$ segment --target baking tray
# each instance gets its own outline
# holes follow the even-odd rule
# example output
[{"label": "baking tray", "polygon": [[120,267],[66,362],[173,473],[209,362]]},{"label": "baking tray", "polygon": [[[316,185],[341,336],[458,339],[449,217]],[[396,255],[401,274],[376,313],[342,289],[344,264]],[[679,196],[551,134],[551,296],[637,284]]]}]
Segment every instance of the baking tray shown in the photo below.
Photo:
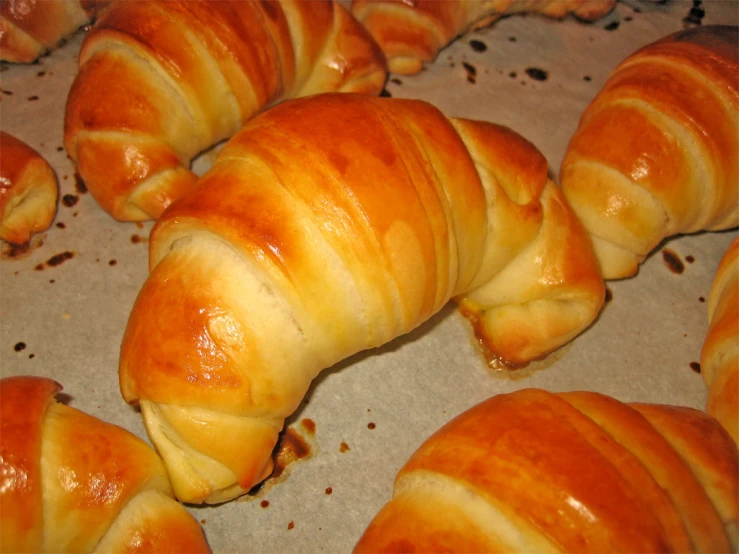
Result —
[{"label": "baking tray", "polygon": [[[707,325],[706,300],[718,261],[738,231],[733,231],[670,238],[656,249],[633,279],[608,282],[609,299],[599,319],[545,368],[527,368],[514,374],[490,371],[478,350],[467,323],[451,304],[416,331],[378,349],[356,355],[321,373],[288,427],[303,449],[279,479],[236,501],[218,506],[189,508],[201,524],[214,552],[349,552],[378,509],[390,498],[394,475],[419,444],[451,418],[489,396],[532,386],[554,391],[593,390],[627,401],[657,402],[703,408],[706,390],[697,364]],[[147,239],[152,223],[119,223],[102,211],[76,178],[74,167],[62,147],[64,104],[76,71],[81,32],[52,54],[29,66],[0,66],[0,127],[33,146],[53,165],[60,182],[60,202],[55,224],[24,249],[3,248],[0,275],[0,376],[41,375],[60,381],[68,404],[146,437],[139,413],[120,399],[117,376],[119,346],[133,301],[147,274]],[[591,25],[568,18],[559,22],[536,16],[513,16],[457,40],[417,76],[390,76],[386,89],[389,96],[428,100],[450,116],[488,120],[509,126],[534,143],[547,158],[554,176],[579,117],[617,63],[637,48],[691,24],[739,24],[739,10],[734,0],[618,3],[613,13]],[[194,167],[201,173],[211,165],[216,150],[201,155]]]}]

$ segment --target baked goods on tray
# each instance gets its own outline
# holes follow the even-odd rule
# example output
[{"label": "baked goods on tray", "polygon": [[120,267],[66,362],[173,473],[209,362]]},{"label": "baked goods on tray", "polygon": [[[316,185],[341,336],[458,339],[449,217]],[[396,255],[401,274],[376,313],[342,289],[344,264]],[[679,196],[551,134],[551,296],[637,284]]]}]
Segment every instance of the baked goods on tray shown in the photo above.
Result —
[{"label": "baked goods on tray", "polygon": [[39,153],[24,142],[4,131],[0,131],[0,239],[16,245],[26,244],[33,234],[46,230],[52,224],[57,209],[58,187],[57,178],[53,169]]},{"label": "baked goods on tray", "polygon": [[5,0],[0,3],[0,61],[20,63],[29,63],[57,47],[63,40],[85,25],[91,22],[111,0]]},{"label": "baked goods on tray", "polygon": [[206,553],[209,548],[198,523],[180,503],[173,499],[165,468],[154,450],[138,437],[123,429],[56,401],[55,397],[62,389],[58,383],[46,378],[23,376],[0,379],[0,552],[69,552]]},{"label": "baked goods on tray", "polygon": [[414,74],[420,71],[424,63],[433,61],[441,50],[458,37],[472,30],[486,26],[507,15],[519,13],[536,13],[559,19],[570,13],[583,20],[591,21],[600,18],[612,10],[617,0],[495,0],[473,1],[405,0],[353,0],[351,7],[353,13],[362,23],[379,44],[385,54],[390,72],[401,74]]},{"label": "baked goods on tray", "polygon": [[425,102],[347,94],[325,94],[282,103],[255,118],[228,142],[195,190],[171,206],[155,224],[150,240],[150,275],[139,294],[128,323],[121,350],[120,381],[125,401],[140,404],[149,435],[167,464],[178,498],[188,502],[221,502],[244,493],[272,472],[271,452],[285,420],[298,406],[318,372],[361,350],[379,346],[419,326],[455,296],[474,314],[492,349],[508,360],[521,361],[544,354],[571,339],[595,319],[604,300],[604,284],[586,234],[547,175],[547,163],[534,146],[512,131],[490,123],[448,118]]},{"label": "baked goods on tray", "polygon": [[701,372],[708,388],[706,411],[718,419],[724,426],[732,437],[739,443],[739,236],[729,246],[717,269],[708,300],[708,311],[709,327],[701,353]]},{"label": "baked goods on tray", "polygon": [[739,51],[739,28],[731,26],[703,26],[680,31],[644,47],[627,58],[613,71],[603,88],[582,115],[579,126],[571,140],[561,166],[560,179],[565,195],[591,235],[605,278],[616,279],[634,275],[644,258],[666,238],[676,234],[727,229],[739,225]]},{"label": "baked goods on tray", "polygon": [[345,8],[331,0],[285,0],[265,2],[186,0],[140,1],[113,2],[86,36],[80,54],[80,69],[68,97],[65,121],[65,147],[90,192],[103,209],[120,221],[154,219],[175,199],[193,187],[197,177],[189,168],[194,156],[235,133],[244,122],[269,105],[288,98],[332,91],[379,94],[387,77],[384,59],[375,42]]},{"label": "baked goods on tray", "polygon": [[718,422],[698,409],[654,404],[623,403],[611,397],[591,392],[552,393],[537,389],[523,389],[513,393],[494,396],[457,416],[422,444],[397,474],[392,499],[381,509],[355,547],[355,553],[418,552],[733,552],[737,547],[738,498],[737,447]]}]

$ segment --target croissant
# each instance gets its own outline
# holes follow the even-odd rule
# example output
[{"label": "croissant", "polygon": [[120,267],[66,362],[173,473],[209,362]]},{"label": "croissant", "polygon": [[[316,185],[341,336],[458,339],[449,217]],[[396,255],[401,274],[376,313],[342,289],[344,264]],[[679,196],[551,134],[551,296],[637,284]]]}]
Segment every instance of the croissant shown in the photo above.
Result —
[{"label": "croissant", "polygon": [[739,225],[739,41],[738,27],[706,26],[693,28],[670,35],[637,51],[615,68],[603,88],[585,111],[569,144],[561,166],[560,181],[567,199],[590,233],[605,279],[617,279],[636,275],[640,262],[666,238],[681,233],[722,230]]},{"label": "croissant", "polygon": [[385,60],[374,41],[345,8],[331,0],[287,0],[264,2],[232,0],[165,0],[141,2],[113,2],[86,37],[80,53],[80,68],[67,99],[64,145],[90,192],[103,209],[118,220],[156,219],[172,201],[191,189],[198,178],[189,168],[194,156],[235,133],[249,119],[268,106],[288,98],[329,91],[379,94],[386,78]]},{"label": "croissant", "polygon": [[3,0],[0,4],[0,61],[20,63],[30,63],[57,47],[63,40],[85,25],[89,24],[104,8],[111,0]]},{"label": "croissant", "polygon": [[360,20],[377,42],[386,56],[389,70],[398,74],[414,74],[420,72],[424,62],[432,62],[441,50],[458,37],[470,31],[484,27],[507,15],[519,13],[537,13],[554,18],[562,18],[571,13],[582,20],[593,21],[609,13],[616,4],[616,0],[475,0],[469,1],[455,0],[449,1],[427,0],[353,0],[351,7],[352,13]]},{"label": "croissant", "polygon": [[62,388],[57,382],[43,377],[7,377],[0,381],[0,552],[17,553],[64,552],[201,553],[210,551],[199,525],[184,507],[173,499],[165,468],[153,449],[136,436],[123,429],[53,400]]},{"label": "croissant", "polygon": [[0,130],[0,239],[18,245],[26,244],[30,239],[31,235],[45,230],[50,227],[56,214],[58,193],[58,184],[56,175],[47,161],[35,150],[19,139]]},{"label": "croissant", "polygon": [[654,404],[627,404],[601,394],[589,392],[551,393],[534,388],[492,397],[454,418],[422,444],[399,472],[395,480],[392,499],[379,511],[355,546],[354,553],[447,552],[731,552],[737,545],[738,457],[736,445],[715,419],[696,409]]},{"label": "croissant", "polygon": [[227,144],[195,190],[172,205],[155,224],[150,238],[150,274],[135,302],[122,343],[119,373],[124,400],[140,404],[147,431],[166,463],[180,501],[218,503],[238,496],[269,475],[273,467],[270,455],[286,417],[296,409],[317,373],[358,351],[382,345],[426,321],[454,296],[474,315],[482,335],[503,358],[517,362],[539,356],[571,339],[594,320],[603,302],[604,284],[586,234],[547,175],[547,162],[533,146],[511,130],[488,123],[448,118],[426,102],[343,94],[326,94],[282,103],[252,120]]},{"label": "croissant", "polygon": [[728,248],[717,269],[708,300],[708,311],[709,327],[701,353],[701,371],[708,389],[706,411],[722,423],[734,440],[739,444],[739,237],[737,237]]}]

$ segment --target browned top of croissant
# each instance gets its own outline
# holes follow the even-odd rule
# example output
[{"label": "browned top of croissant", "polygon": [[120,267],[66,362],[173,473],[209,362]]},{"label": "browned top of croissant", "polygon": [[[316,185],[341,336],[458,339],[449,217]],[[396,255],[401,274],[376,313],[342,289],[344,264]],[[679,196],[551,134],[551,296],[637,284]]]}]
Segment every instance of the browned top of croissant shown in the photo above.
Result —
[{"label": "browned top of croissant", "polygon": [[61,386],[50,379],[24,376],[0,379],[0,525],[0,552],[91,551],[96,548],[111,552],[209,552],[198,523],[171,497],[171,488],[161,461],[154,451],[142,440],[125,430],[55,401],[54,396],[61,391]]},{"label": "browned top of croissant", "polygon": [[23,244],[29,241],[32,234],[45,230],[51,225],[56,212],[56,205],[58,193],[57,178],[49,163],[35,150],[19,139],[0,130],[0,238],[14,244]]},{"label": "browned top of croissant", "polygon": [[637,272],[639,263],[665,238],[680,233],[725,229],[739,225],[739,57],[737,50],[739,28],[732,26],[705,26],[674,33],[635,52],[615,68],[602,89],[584,112],[563,160],[560,177],[567,198],[592,236],[606,279],[629,277]]},{"label": "browned top of croissant", "polygon": [[525,389],[514,393],[495,396],[464,412],[429,438],[412,456],[396,477],[394,496],[373,521],[358,544],[355,552],[672,552],[676,551],[727,552],[737,545],[739,458],[735,444],[715,419],[695,409],[651,404],[626,404],[607,396],[589,392],[551,393],[536,389]]}]

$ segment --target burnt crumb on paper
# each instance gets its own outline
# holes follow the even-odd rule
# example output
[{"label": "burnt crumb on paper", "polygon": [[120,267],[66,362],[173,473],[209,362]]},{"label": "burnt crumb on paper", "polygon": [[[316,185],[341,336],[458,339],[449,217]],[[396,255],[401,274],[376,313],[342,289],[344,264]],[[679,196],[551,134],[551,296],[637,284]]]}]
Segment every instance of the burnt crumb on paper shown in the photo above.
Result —
[{"label": "burnt crumb on paper", "polygon": [[696,261],[695,260],[694,256],[690,255],[688,255],[685,257],[685,261],[690,264],[692,264]]},{"label": "burnt crumb on paper", "polygon": [[698,301],[701,303],[705,303],[706,300],[705,297],[701,296],[702,297],[699,297]]},{"label": "burnt crumb on paper", "polygon": [[613,294],[612,290],[608,287],[606,287],[605,292],[605,298],[604,303],[606,304],[610,303],[613,299]]},{"label": "burnt crumb on paper", "polygon": [[389,79],[392,83],[397,85],[399,86],[403,84],[403,83],[400,78],[395,77],[393,77]]},{"label": "burnt crumb on paper", "polygon": [[587,82],[591,82],[592,80],[591,76],[587,75],[586,74],[583,78],[583,80]]},{"label": "burnt crumb on paper", "polygon": [[1,89],[0,87],[0,92],[5,95],[12,96],[14,93],[12,91],[5,89]]},{"label": "burnt crumb on paper", "polygon": [[530,67],[525,69],[525,73],[532,79],[536,81],[545,81],[549,78],[549,73],[545,70],[535,67]]},{"label": "burnt crumb on paper", "polygon": [[287,528],[288,530],[292,530],[294,527],[295,526],[294,521],[290,521],[288,524]]},{"label": "burnt crumb on paper", "polygon": [[108,263],[109,266],[113,266],[117,265],[117,260],[115,259],[111,259]]},{"label": "burnt crumb on paper", "polygon": [[71,207],[75,206],[78,202],[79,201],[79,197],[75,195],[71,194],[65,194],[62,198],[61,203],[66,207]]},{"label": "burnt crumb on paper", "polygon": [[487,49],[487,45],[483,42],[479,40],[475,39],[471,39],[473,40],[470,40],[469,44],[473,51],[478,52],[485,52]]},{"label": "burnt crumb on paper", "polygon": [[392,94],[384,88],[383,89],[380,94],[380,97],[392,97]]},{"label": "burnt crumb on paper", "polygon": [[141,236],[137,234],[133,234],[130,239],[131,243],[134,244],[145,243],[149,240],[145,237],[141,237]]},{"label": "burnt crumb on paper", "polygon": [[509,73],[509,77],[514,79],[517,78],[517,72],[513,71]]},{"label": "burnt crumb on paper", "polygon": [[40,98],[36,95],[32,95],[27,98],[28,101],[35,101],[39,99]]},{"label": "burnt crumb on paper", "polygon": [[705,15],[705,10],[702,6],[702,0],[693,0],[692,5],[686,17],[682,20],[685,27],[696,26],[700,26]]},{"label": "burnt crumb on paper", "polygon": [[325,490],[325,494],[327,495],[331,495],[333,491],[332,487],[327,487]]},{"label": "burnt crumb on paper", "polygon": [[514,36],[509,36],[508,38],[509,42],[516,42],[517,40],[518,39]]},{"label": "burnt crumb on paper", "polygon": [[663,260],[667,268],[672,272],[679,275],[683,273],[685,269],[684,265],[678,254],[673,251],[666,248],[662,250]]},{"label": "burnt crumb on paper", "polygon": [[26,349],[27,344],[23,342],[19,342],[14,345],[14,351],[16,352],[20,352]]},{"label": "burnt crumb on paper", "polygon": [[263,508],[265,508],[269,507],[270,503],[268,500],[263,500],[260,502],[260,506]]},{"label": "burnt crumb on paper", "polygon": [[370,422],[369,424],[368,422],[367,428],[370,430],[374,430],[376,428],[376,424],[374,422]]},{"label": "burnt crumb on paper", "polygon": [[80,194],[84,194],[88,192],[88,189],[82,178],[78,172],[75,172],[75,187],[76,191]]},{"label": "burnt crumb on paper", "polygon": [[34,269],[37,271],[41,271],[48,267],[56,267],[60,265],[70,259],[74,258],[75,253],[70,251],[66,251],[61,253],[60,253],[53,256],[43,263],[36,265]]},{"label": "burnt crumb on paper", "polygon": [[48,73],[44,70],[37,72],[36,76],[39,77],[43,77]]},{"label": "burnt crumb on paper", "polygon": [[340,453],[344,453],[350,450],[350,449],[349,445],[345,442],[342,441],[339,448]]},{"label": "burnt crumb on paper", "polygon": [[477,70],[474,66],[467,62],[462,62],[462,64],[467,73],[467,81],[473,84],[476,84]]},{"label": "burnt crumb on paper", "polygon": [[614,31],[618,29],[620,25],[620,21],[613,21],[603,26],[604,30],[609,31]]},{"label": "burnt crumb on paper", "polygon": [[56,227],[60,229],[64,229],[66,228],[66,224],[62,222],[57,222],[55,225]]},{"label": "burnt crumb on paper", "polygon": [[689,365],[692,370],[696,373],[701,373],[701,368],[700,363],[696,362],[691,362]]}]

